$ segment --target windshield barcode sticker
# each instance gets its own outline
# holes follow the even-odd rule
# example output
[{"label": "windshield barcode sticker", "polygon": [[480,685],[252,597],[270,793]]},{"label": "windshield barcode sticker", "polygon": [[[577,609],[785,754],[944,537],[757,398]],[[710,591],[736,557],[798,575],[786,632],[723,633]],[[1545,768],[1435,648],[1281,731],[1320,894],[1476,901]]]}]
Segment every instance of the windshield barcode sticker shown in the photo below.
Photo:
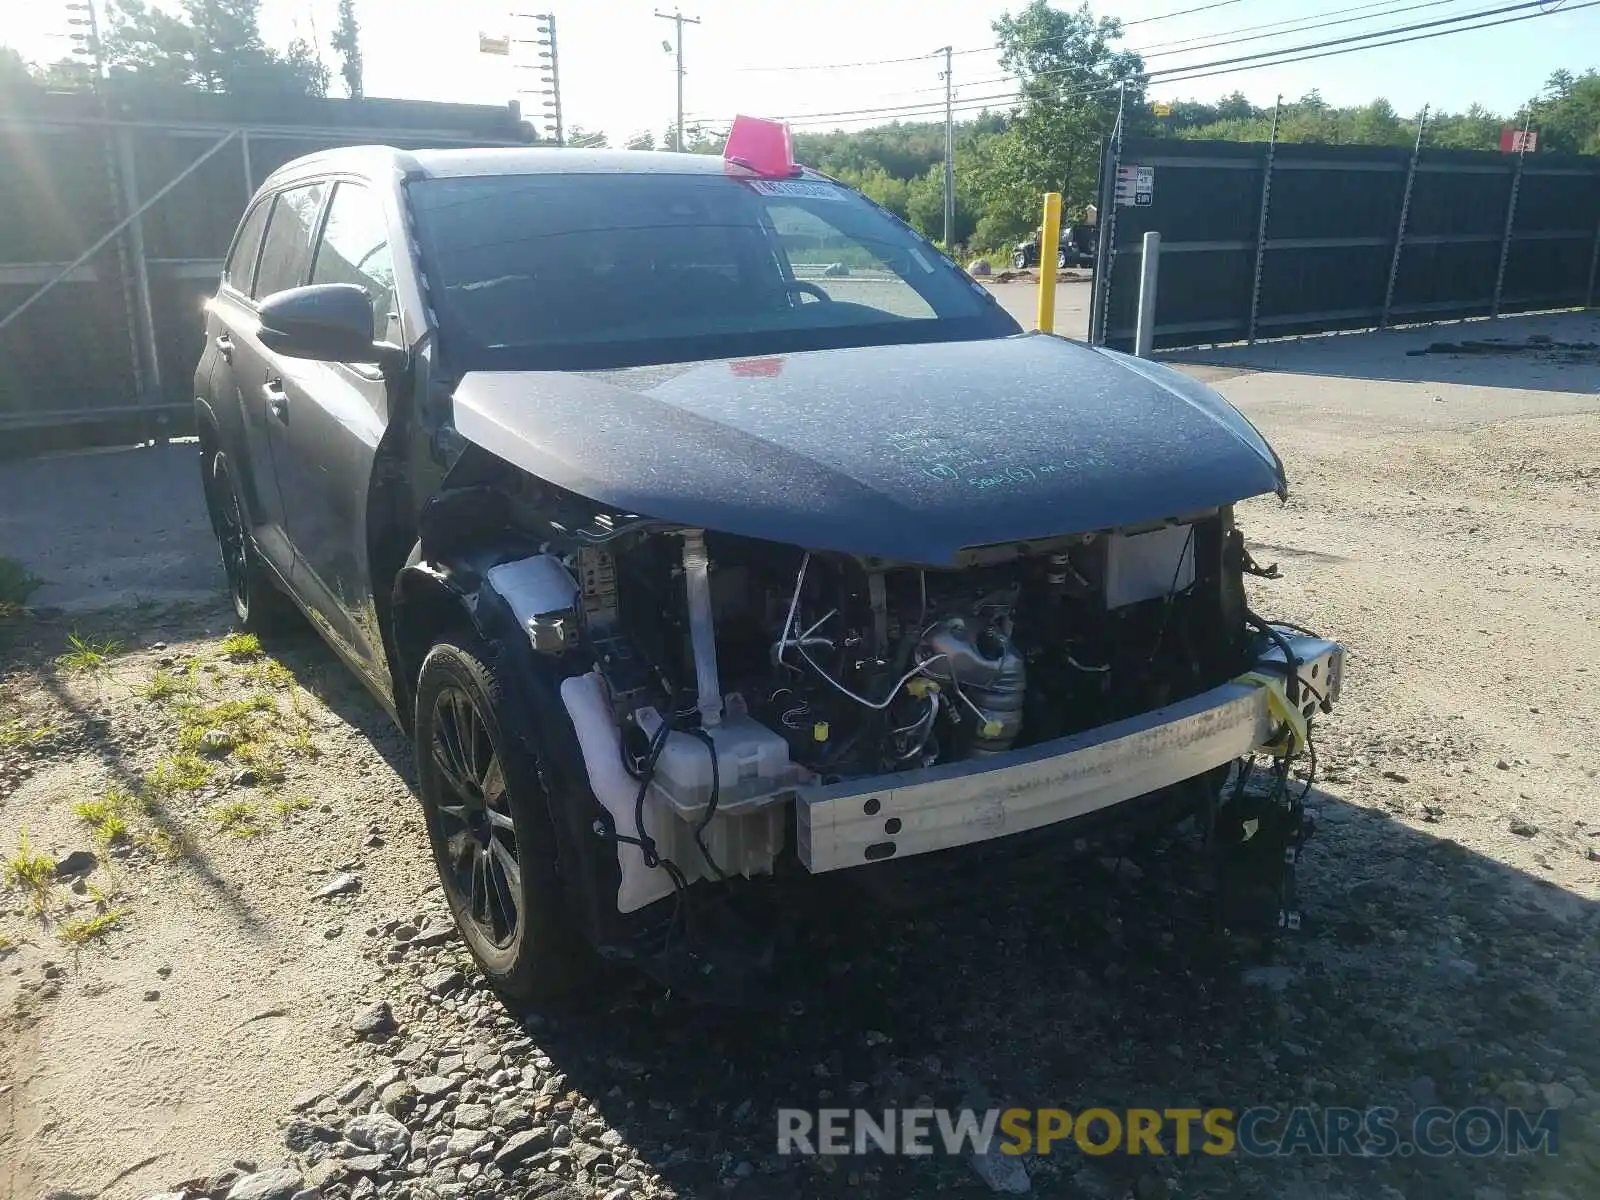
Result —
[{"label": "windshield barcode sticker", "polygon": [[812,181],[774,180],[749,180],[749,186],[762,195],[841,201],[848,198],[848,190],[835,185]]}]

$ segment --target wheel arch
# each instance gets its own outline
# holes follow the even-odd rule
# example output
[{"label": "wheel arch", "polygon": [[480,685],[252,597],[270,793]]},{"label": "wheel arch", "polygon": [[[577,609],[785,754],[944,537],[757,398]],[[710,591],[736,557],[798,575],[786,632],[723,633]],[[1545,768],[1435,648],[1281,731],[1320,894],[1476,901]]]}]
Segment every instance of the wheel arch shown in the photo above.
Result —
[{"label": "wheel arch", "polygon": [[573,914],[591,943],[598,946],[616,940],[618,867],[611,845],[593,836],[593,821],[603,811],[592,795],[576,739],[559,692],[561,680],[592,665],[582,653],[566,645],[538,648],[517,612],[522,603],[499,592],[487,576],[495,565],[538,556],[538,548],[507,539],[455,555],[426,556],[419,541],[395,581],[393,611],[396,701],[409,735],[416,730],[416,702],[421,666],[433,644],[454,630],[469,630],[492,654],[490,665],[500,679],[507,708],[506,732],[530,745],[540,761],[551,810],[548,814],[557,837],[558,873]]}]

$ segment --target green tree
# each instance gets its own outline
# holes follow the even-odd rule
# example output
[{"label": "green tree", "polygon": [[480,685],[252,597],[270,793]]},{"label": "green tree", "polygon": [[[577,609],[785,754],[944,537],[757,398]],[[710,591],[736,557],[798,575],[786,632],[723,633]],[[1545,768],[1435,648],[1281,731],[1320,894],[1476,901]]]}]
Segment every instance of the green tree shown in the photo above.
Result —
[{"label": "green tree", "polygon": [[0,88],[11,87],[21,84],[29,84],[33,82],[33,73],[30,65],[17,50],[8,46],[0,45]]},{"label": "green tree", "polygon": [[160,84],[176,84],[205,90],[234,92],[265,91],[326,95],[329,78],[327,67],[309,44],[298,38],[282,53],[265,45],[259,31],[259,0],[183,0],[181,16],[139,0],[112,0],[106,15],[104,54],[113,70]]},{"label": "green tree", "polygon": [[333,49],[340,55],[341,61],[340,71],[348,96],[352,98],[360,98],[364,95],[363,82],[363,58],[360,45],[360,29],[355,8],[355,0],[339,0],[337,24],[331,42]]},{"label": "green tree", "polygon": [[1600,74],[1591,68],[1580,76],[1573,76],[1570,72],[1558,71],[1550,79],[1543,94],[1531,103],[1531,124],[1540,131],[1539,149],[1565,153],[1600,154]]},{"label": "green tree", "polygon": [[1095,17],[1086,4],[1074,11],[1055,10],[1042,0],[1034,0],[1017,14],[1005,14],[993,23],[1004,67],[1020,79],[1021,104],[989,163],[980,189],[986,198],[982,225],[990,235],[1004,239],[1021,235],[1035,226],[1042,192],[1060,191],[1069,210],[1076,212],[1093,200],[1102,143],[1113,132],[1120,107],[1130,132],[1145,122],[1143,61],[1137,53],[1114,48],[1122,33],[1119,20]]},{"label": "green tree", "polygon": [[655,135],[649,131],[642,131],[629,138],[625,143],[624,148],[631,150],[652,151],[656,149]]}]

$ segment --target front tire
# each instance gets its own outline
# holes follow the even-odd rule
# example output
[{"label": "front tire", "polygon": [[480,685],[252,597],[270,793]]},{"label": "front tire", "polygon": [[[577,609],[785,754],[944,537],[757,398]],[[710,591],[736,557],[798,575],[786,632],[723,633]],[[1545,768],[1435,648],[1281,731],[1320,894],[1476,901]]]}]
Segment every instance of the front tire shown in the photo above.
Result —
[{"label": "front tire", "polygon": [[434,858],[449,906],[466,944],[490,984],[510,1004],[521,1009],[548,1003],[581,982],[587,954],[570,922],[558,879],[550,797],[536,756],[523,740],[508,730],[503,686],[496,675],[491,652],[473,636],[458,634],[435,643],[422,664],[416,698],[415,737],[418,783]]},{"label": "front tire", "polygon": [[1065,248],[1060,248],[1057,253],[1057,269],[1066,269],[1068,265],[1068,254]]},{"label": "front tire", "polygon": [[1028,265],[1028,256],[1025,251],[1018,249],[1013,252],[1012,257],[1012,263],[1013,269],[1018,271],[1025,270]]}]

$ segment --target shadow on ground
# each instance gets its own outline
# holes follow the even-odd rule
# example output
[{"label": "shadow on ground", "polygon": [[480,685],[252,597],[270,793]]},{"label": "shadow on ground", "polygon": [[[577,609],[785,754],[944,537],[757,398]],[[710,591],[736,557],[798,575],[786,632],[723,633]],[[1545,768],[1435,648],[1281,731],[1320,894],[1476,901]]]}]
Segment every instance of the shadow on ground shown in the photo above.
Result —
[{"label": "shadow on ground", "polygon": [[1025,1160],[1036,1194],[1049,1196],[1406,1197],[1445,1200],[1596,1195],[1600,1157],[1589,1079],[1599,1079],[1596,907],[1445,840],[1318,792],[1323,824],[1303,870],[1306,930],[1266,948],[1217,934],[1198,853],[1180,841],[1111,871],[1103,860],[1028,863],[978,879],[955,879],[943,905],[912,915],[882,911],[854,890],[816,914],[798,949],[803,1012],[787,1017],[728,1014],[672,1004],[640,985],[603,1012],[541,1031],[541,1048],[684,1196],[757,1197],[990,1195],[964,1160],[855,1157],[823,1163],[776,1156],[776,1110],[942,1106],[1191,1107],[1393,1106],[1399,1130],[1422,1107],[1563,1108],[1556,1155],[1467,1157],[1091,1157],[1076,1150]]},{"label": "shadow on ground", "polygon": [[1172,364],[1207,368],[1198,373],[1211,379],[1255,371],[1408,382],[1429,382],[1593,395],[1600,390],[1600,311],[1547,314],[1271,341],[1164,353],[1161,359]]}]

